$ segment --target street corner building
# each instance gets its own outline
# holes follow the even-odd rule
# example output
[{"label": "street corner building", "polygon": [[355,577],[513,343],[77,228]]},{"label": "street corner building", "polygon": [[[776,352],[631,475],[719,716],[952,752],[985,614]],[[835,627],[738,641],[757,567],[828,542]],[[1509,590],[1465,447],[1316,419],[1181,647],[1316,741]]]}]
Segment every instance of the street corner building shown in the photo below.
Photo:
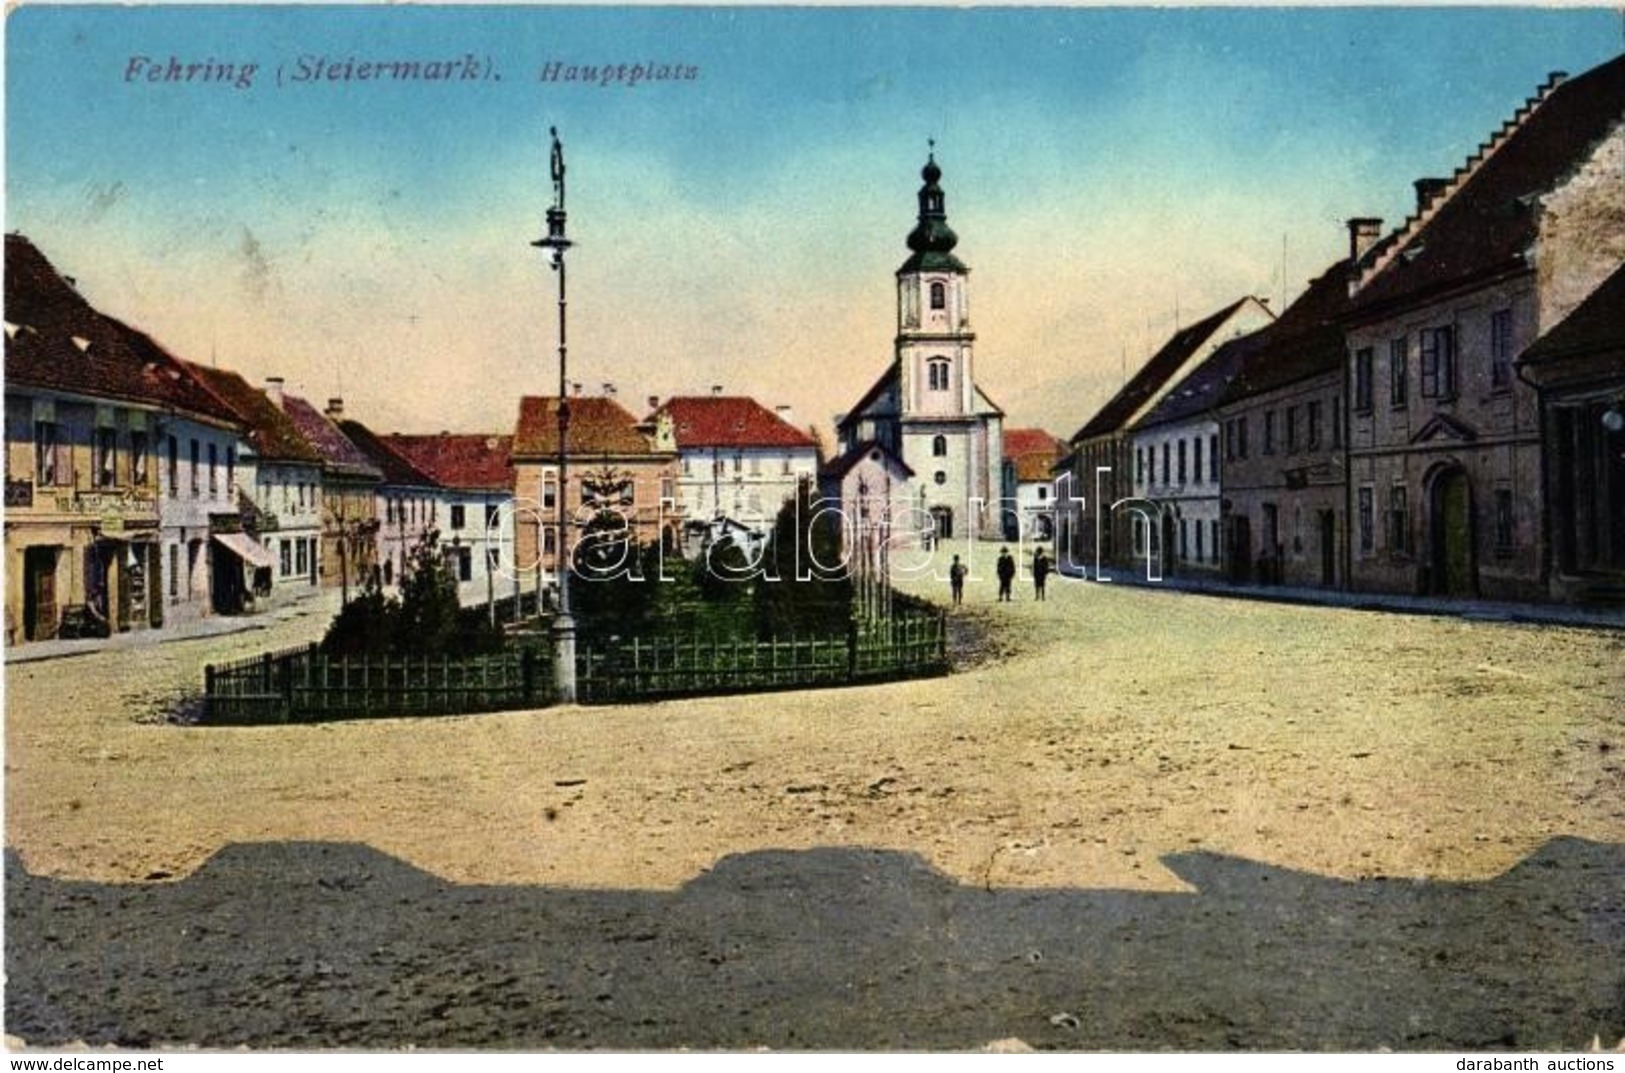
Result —
[{"label": "street corner building", "polygon": [[237,495],[237,448],[244,429],[235,413],[159,343],[129,325],[97,311],[26,237],[6,235],[5,327],[7,644],[158,628],[237,608],[248,584],[246,572],[262,564],[264,551],[243,534]]}]

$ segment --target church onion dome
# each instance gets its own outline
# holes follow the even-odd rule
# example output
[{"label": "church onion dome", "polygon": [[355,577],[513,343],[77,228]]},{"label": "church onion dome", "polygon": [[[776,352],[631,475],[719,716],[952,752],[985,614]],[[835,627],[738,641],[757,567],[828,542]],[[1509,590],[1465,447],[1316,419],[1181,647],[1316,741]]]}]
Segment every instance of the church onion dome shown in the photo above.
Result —
[{"label": "church onion dome", "polygon": [[957,234],[947,225],[944,194],[939,184],[942,173],[931,152],[921,174],[924,184],[918,192],[919,211],[918,222],[905,241],[913,254],[899,270],[899,274],[927,271],[946,271],[964,274],[968,270],[951,252],[958,242]]}]

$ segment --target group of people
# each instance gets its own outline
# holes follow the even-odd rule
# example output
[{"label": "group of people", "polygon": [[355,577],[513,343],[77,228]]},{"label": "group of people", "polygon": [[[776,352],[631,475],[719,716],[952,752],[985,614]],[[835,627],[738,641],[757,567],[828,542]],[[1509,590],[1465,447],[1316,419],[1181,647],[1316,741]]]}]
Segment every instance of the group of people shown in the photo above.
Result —
[{"label": "group of people", "polygon": [[[1017,563],[1007,547],[1001,547],[996,566],[996,574],[998,581],[998,602],[1010,602],[1013,598],[1013,584],[1018,572]],[[1039,547],[1033,554],[1031,570],[1036,600],[1043,602],[1046,598],[1046,581],[1052,570],[1052,564],[1044,549]],[[959,556],[954,555],[949,570],[949,576],[953,606],[962,604],[964,584],[968,571]]]}]

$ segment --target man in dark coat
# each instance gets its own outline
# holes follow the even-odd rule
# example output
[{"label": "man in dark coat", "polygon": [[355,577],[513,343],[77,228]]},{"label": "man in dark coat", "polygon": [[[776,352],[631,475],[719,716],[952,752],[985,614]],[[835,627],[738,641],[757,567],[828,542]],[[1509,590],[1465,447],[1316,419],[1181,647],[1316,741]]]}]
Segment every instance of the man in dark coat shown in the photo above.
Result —
[{"label": "man in dark coat", "polygon": [[998,601],[1007,602],[1012,599],[1012,584],[1017,571],[1016,563],[1007,548],[1002,548],[997,562],[998,592]]},{"label": "man in dark coat", "polygon": [[1035,589],[1035,598],[1039,601],[1045,601],[1045,591],[1046,579],[1051,570],[1051,564],[1044,550],[1040,548],[1035,551],[1032,566],[1032,573]]}]

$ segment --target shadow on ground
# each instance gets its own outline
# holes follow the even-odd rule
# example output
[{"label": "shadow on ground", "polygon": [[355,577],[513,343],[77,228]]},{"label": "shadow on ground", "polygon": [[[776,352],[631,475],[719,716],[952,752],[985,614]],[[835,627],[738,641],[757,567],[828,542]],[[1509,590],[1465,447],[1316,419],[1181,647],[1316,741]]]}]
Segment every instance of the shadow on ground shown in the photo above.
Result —
[{"label": "shadow on ground", "polygon": [[676,892],[461,886],[444,882],[361,845],[311,843],[230,845],[185,881],[119,886],[32,877],[7,853],[6,1030],[38,1046],[77,1040],[126,1046],[626,1048],[961,1049],[1015,1036],[1038,1048],[1138,1050],[1298,1049],[1375,1050],[1574,1049],[1625,1035],[1625,845],[1558,839],[1490,882],[1340,881],[1198,851],[1163,859],[1194,894],[1061,889],[989,891],[952,882],[912,854],[845,848],[735,855]]}]

